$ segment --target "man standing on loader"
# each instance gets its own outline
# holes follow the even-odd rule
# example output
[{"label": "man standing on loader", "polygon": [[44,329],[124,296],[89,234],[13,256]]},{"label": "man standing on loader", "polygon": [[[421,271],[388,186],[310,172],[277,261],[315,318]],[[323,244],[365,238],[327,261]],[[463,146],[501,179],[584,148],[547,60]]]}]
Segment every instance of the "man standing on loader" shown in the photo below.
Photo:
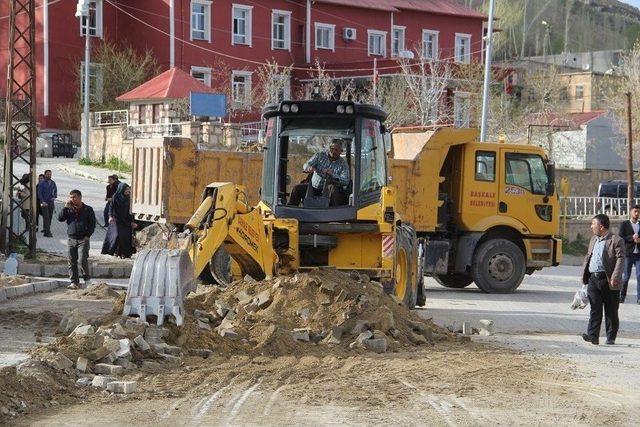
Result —
[{"label": "man standing on loader", "polygon": [[[326,193],[330,200],[330,206],[339,206],[346,205],[348,200],[348,195],[345,189],[348,185],[350,180],[349,166],[345,158],[341,157],[343,149],[341,140],[335,138],[330,145],[328,152],[318,152],[303,165],[303,171],[307,173],[312,173],[311,182],[314,196],[320,196]],[[306,179],[305,182],[296,185],[292,188],[289,205],[299,206],[307,193],[308,183]]]}]

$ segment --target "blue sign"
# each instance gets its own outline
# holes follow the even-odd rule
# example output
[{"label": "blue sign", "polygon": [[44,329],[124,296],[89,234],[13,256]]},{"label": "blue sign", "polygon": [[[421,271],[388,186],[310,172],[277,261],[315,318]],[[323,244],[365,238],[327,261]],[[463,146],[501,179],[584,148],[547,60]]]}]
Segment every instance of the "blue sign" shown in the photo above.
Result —
[{"label": "blue sign", "polygon": [[190,92],[190,115],[195,116],[199,116],[218,117],[222,118],[227,116],[227,99],[226,95],[217,93],[210,93]]}]

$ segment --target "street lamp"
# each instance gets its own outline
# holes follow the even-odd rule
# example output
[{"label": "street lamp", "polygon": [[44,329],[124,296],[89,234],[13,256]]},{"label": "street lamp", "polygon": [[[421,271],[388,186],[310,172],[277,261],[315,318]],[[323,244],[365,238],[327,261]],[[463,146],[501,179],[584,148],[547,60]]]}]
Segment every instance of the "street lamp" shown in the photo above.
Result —
[{"label": "street lamp", "polygon": [[84,123],[83,140],[81,144],[82,149],[81,154],[83,158],[89,158],[89,105],[90,81],[89,77],[90,69],[90,14],[90,0],[78,0],[75,16],[80,19],[80,25],[82,29],[82,20],[85,19],[85,58],[84,81]]},{"label": "street lamp", "polygon": [[484,84],[483,89],[482,114],[481,119],[481,125],[480,142],[486,142],[488,128],[489,106],[490,86],[492,51],[492,43],[494,11],[494,0],[490,0],[487,34],[485,56]]}]

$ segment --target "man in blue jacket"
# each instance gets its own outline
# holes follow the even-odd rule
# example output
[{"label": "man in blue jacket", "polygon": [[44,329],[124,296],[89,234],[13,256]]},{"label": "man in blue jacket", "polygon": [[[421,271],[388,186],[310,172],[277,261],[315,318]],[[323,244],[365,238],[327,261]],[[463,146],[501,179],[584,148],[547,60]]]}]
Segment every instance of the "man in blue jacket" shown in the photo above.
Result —
[{"label": "man in blue jacket", "polygon": [[57,188],[56,184],[52,179],[52,174],[51,170],[46,170],[44,174],[45,179],[37,185],[37,197],[40,201],[41,212],[43,217],[43,232],[45,237],[53,237],[50,228],[54,210],[54,203],[57,196]]},{"label": "man in blue jacket", "polygon": [[69,272],[71,283],[68,288],[71,289],[78,289],[81,287],[79,281],[79,275],[82,275],[85,288],[89,283],[90,279],[88,262],[90,243],[90,238],[95,229],[96,223],[96,219],[94,211],[91,207],[82,202],[82,193],[78,190],[72,190],[65,206],[58,215],[58,221],[67,223],[69,267]]}]

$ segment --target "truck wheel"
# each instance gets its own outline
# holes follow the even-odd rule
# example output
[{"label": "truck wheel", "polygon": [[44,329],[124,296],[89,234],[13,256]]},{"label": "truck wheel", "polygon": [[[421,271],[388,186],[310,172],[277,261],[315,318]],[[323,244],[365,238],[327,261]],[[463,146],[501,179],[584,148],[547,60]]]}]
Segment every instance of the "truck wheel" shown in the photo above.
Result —
[{"label": "truck wheel", "polygon": [[451,273],[444,275],[434,276],[434,278],[438,283],[444,287],[448,288],[461,289],[466,287],[471,284],[473,280],[471,276],[467,274],[457,273]]},{"label": "truck wheel", "polygon": [[394,275],[395,283],[395,295],[407,308],[412,309],[415,307],[417,299],[417,293],[416,266],[417,252],[416,248],[417,242],[416,232],[410,224],[403,224],[397,229],[396,236],[396,258]]},{"label": "truck wheel", "polygon": [[205,268],[199,277],[204,284],[217,284],[222,286],[226,286],[230,284],[232,280],[231,275],[231,258],[224,248],[220,247],[216,252],[209,263],[207,268]]},{"label": "truck wheel", "polygon": [[526,268],[526,264],[524,255],[521,249],[514,243],[505,239],[492,239],[481,244],[475,253],[472,265],[472,277],[478,288],[487,293],[510,293],[515,291],[522,282]]}]

